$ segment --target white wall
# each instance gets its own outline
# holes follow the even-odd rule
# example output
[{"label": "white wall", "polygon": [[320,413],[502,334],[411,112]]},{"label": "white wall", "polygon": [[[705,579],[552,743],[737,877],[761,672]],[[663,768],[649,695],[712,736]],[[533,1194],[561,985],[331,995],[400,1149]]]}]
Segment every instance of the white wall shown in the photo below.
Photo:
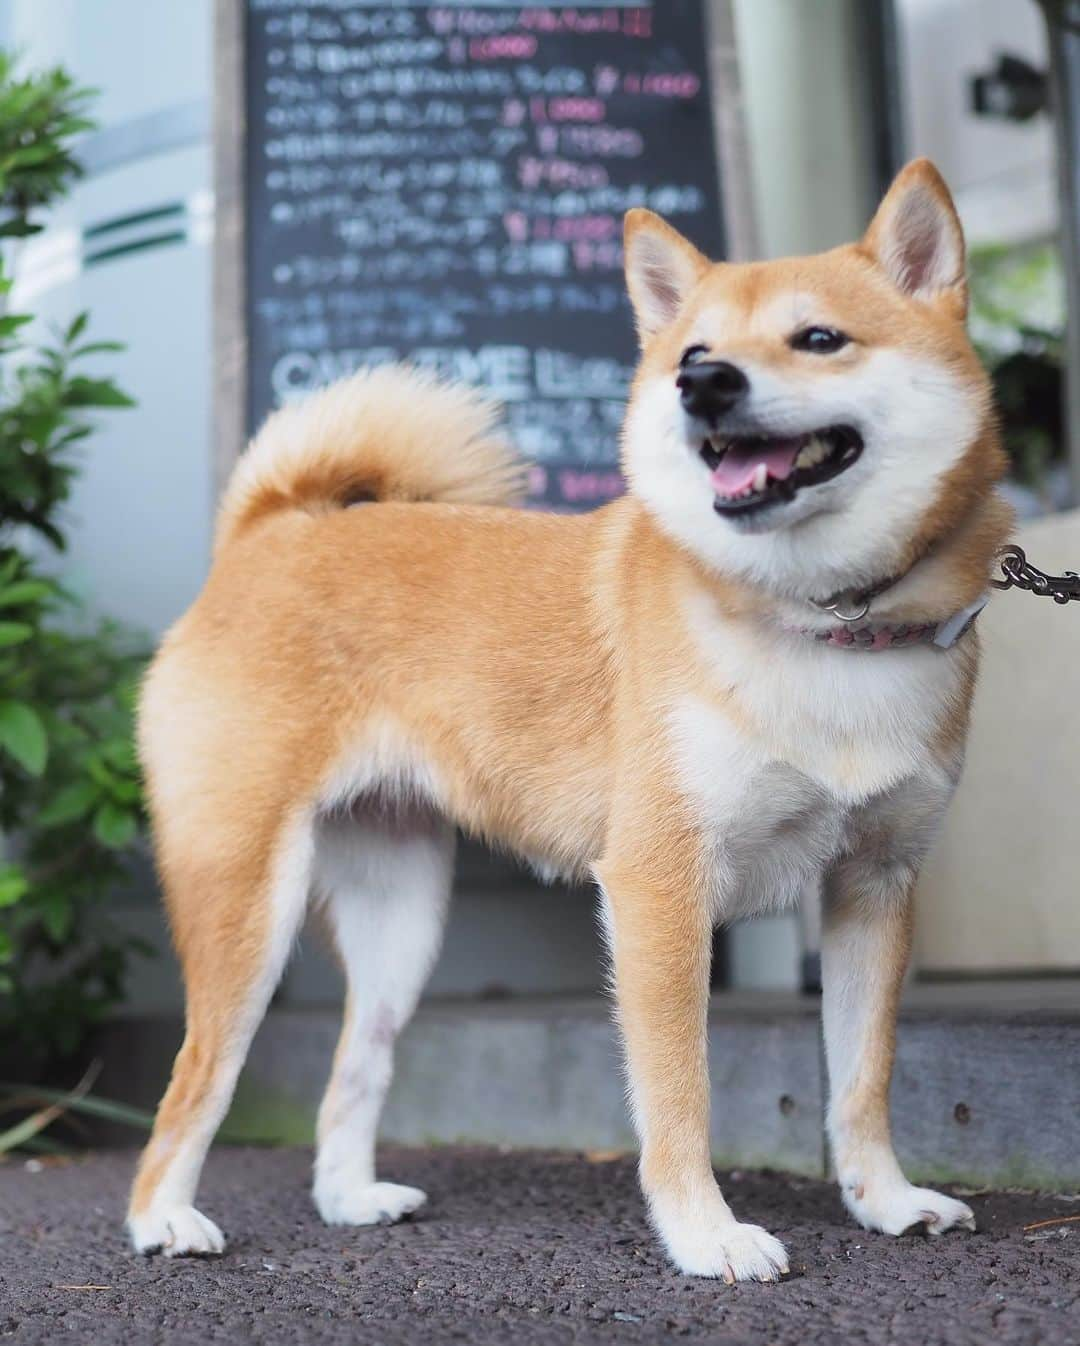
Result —
[{"label": "white wall", "polygon": [[[151,5],[142,0],[9,0],[4,9],[6,39],[32,68],[62,62],[80,82],[102,90],[94,109],[101,128],[81,148],[91,171],[49,221],[49,231],[24,245],[17,261],[13,308],[31,304],[45,323],[65,324],[83,306],[91,310],[93,336],[127,343],[124,355],[97,357],[94,368],[111,374],[140,402],[137,409],[101,417],[102,431],[91,441],[68,514],[73,547],[61,563],[66,580],[98,609],[157,634],[189,604],[206,571],[210,531],[210,254],[207,221],[210,157],[205,135],[210,84],[210,0]],[[178,229],[187,239],[81,268],[79,253]],[[182,217],[108,233],[80,248],[84,228],[180,202]]]},{"label": "white wall", "polygon": [[[1080,839],[1076,831],[1080,723],[1075,692],[1080,655],[1080,613],[1015,589],[994,595],[979,623],[984,658],[975,699],[965,773],[918,891],[917,955],[919,968],[937,973],[1074,972],[1080,968]],[[1018,530],[1017,539],[1037,565],[1056,575],[1076,566],[1080,551],[1080,510],[1031,521]]]},{"label": "white wall", "polygon": [[1036,0],[896,0],[904,87],[905,132],[910,154],[924,154],[934,159],[949,182],[971,243],[1016,242],[1050,236],[1056,230],[1057,210],[1052,121],[1045,114],[1021,124],[976,116],[970,109],[969,77],[993,69],[1001,52],[1019,56],[1043,71],[1047,64],[1045,26]]}]

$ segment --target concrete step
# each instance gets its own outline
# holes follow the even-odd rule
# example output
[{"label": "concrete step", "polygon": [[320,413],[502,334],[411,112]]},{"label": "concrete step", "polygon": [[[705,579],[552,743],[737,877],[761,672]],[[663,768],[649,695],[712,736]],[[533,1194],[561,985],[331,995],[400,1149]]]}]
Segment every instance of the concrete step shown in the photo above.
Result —
[{"label": "concrete step", "polygon": [[[1080,1187],[1080,980],[911,987],[903,1010],[893,1100],[897,1148],[912,1178],[1060,1191]],[[399,1043],[395,1077],[382,1128],[384,1139],[407,1144],[471,1143],[595,1150],[632,1150],[636,1144],[627,1113],[619,1052],[607,1004],[600,998],[533,997],[491,1000],[432,999],[423,1004]],[[816,1176],[827,1169],[822,1132],[824,1097],[817,1001],[782,993],[738,992],[715,996],[710,1017],[714,1155],[724,1167],[774,1167]],[[256,1038],[225,1130],[229,1136],[251,1140],[308,1141],[339,1028],[338,1016],[327,1011],[273,1009]],[[107,1064],[96,1088],[102,1094],[152,1106],[164,1086],[181,1030],[177,1019],[118,1019],[104,1028],[97,1050]]]}]

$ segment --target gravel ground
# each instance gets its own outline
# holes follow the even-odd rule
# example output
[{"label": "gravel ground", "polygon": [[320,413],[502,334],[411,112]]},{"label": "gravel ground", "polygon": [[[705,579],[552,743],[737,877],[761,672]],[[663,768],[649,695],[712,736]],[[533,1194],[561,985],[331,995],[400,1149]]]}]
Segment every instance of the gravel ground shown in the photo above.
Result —
[{"label": "gravel ground", "polygon": [[[803,1346],[897,1342],[918,1346],[1011,1343],[1080,1343],[1080,1203],[1050,1196],[988,1192],[965,1196],[976,1212],[981,1233],[895,1239],[860,1232],[847,1220],[830,1185],[776,1174],[726,1174],[725,1189],[737,1213],[786,1239],[793,1273],[783,1284],[736,1286],[684,1278],[669,1269],[648,1235],[630,1158],[487,1150],[387,1150],[381,1176],[426,1188],[431,1202],[419,1218],[391,1228],[331,1229],[318,1222],[307,1193],[311,1156],[307,1150],[216,1149],[208,1162],[201,1190],[201,1206],[232,1235],[225,1257],[208,1261],[143,1259],[130,1253],[119,1228],[133,1157],[116,1151],[34,1171],[14,1162],[0,1168],[0,1336],[23,1345],[68,1340],[93,1346],[261,1341],[278,1343],[512,1343],[516,1346],[579,1343],[686,1341]],[[1024,1226],[1057,1218],[1066,1222],[1026,1232]]]}]

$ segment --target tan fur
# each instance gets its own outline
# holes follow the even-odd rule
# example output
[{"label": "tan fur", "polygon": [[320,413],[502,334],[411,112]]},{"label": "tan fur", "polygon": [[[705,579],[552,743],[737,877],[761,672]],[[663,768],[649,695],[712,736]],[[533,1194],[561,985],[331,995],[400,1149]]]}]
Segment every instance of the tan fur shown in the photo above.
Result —
[{"label": "tan fur", "polygon": [[[176,1144],[209,1113],[208,1095],[231,1083],[214,1070],[269,954],[268,893],[292,828],[347,786],[349,764],[385,757],[424,765],[440,812],[468,832],[579,876],[597,875],[611,903],[619,1020],[628,1045],[643,1144],[643,1184],[654,1203],[726,1218],[710,1169],[705,1019],[713,913],[706,893],[709,850],[700,815],[679,782],[666,715],[684,697],[700,697],[752,739],[760,728],[740,689],[718,684],[686,625],[686,594],[703,588],[748,640],[763,617],[763,595],[711,570],[665,533],[634,493],[588,516],[569,518],[491,507],[511,497],[520,475],[493,430],[490,410],[471,395],[396,368],[357,376],[271,417],[237,469],[222,506],[214,568],[199,599],[167,636],[145,686],[139,725],[162,881],[188,990],[188,1033],[131,1198],[133,1219],[151,1210]],[[645,344],[638,381],[674,368],[695,316],[717,304],[740,316],[738,348],[805,378],[799,358],[755,335],[754,312],[790,287],[818,294],[862,342],[838,366],[875,346],[900,346],[945,362],[979,391],[986,409],[980,431],[905,543],[910,560],[932,553],[935,584],[909,601],[906,618],[938,619],[981,591],[1007,519],[989,492],[1003,465],[981,372],[964,336],[958,294],[917,302],[897,290],[874,253],[877,225],[862,242],[812,258],[742,266],[711,265],[669,229],[685,260],[672,292],[670,319],[660,322],[630,269]],[[883,928],[884,985],[855,1084],[842,1106],[857,1138],[880,1140],[891,1068],[895,1006],[910,938],[907,915],[888,915]],[[961,694],[941,711],[931,752],[951,764],[961,750],[975,655]],[[635,210],[627,219],[627,256],[642,256],[656,218]],[[831,918],[842,923],[860,911],[858,894],[846,893]],[[738,1271],[733,1255],[712,1275],[761,1274]]]},{"label": "tan fur", "polygon": [[260,516],[293,506],[318,511],[374,500],[419,501],[494,505],[512,503],[523,493],[524,468],[494,429],[499,409],[466,386],[437,381],[431,374],[396,365],[361,371],[271,415],[239,464],[224,496],[218,522],[218,544],[223,545]]}]

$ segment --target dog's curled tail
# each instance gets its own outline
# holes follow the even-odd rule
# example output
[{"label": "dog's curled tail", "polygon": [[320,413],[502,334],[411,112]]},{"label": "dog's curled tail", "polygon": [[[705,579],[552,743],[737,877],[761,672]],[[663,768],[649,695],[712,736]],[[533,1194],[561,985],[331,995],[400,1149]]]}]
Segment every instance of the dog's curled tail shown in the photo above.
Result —
[{"label": "dog's curled tail", "polygon": [[509,504],[523,493],[524,467],[495,429],[499,409],[472,389],[399,364],[363,370],[276,411],[267,420],[239,462],[225,492],[218,517],[216,547],[223,548],[258,519],[286,509],[323,513],[362,501],[394,501]]}]

